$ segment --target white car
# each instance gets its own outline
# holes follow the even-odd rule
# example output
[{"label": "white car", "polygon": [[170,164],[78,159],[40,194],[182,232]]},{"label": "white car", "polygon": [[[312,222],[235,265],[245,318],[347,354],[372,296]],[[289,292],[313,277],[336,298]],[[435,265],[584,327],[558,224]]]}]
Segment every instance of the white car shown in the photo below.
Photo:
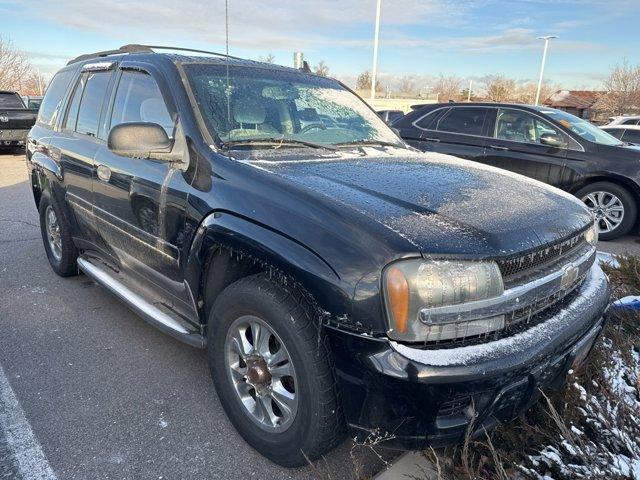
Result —
[{"label": "white car", "polygon": [[636,145],[640,145],[640,125],[628,124],[619,124],[613,126],[609,125],[601,127],[601,129],[612,135],[617,138],[626,143]]},{"label": "white car", "polygon": [[640,125],[640,115],[633,116],[619,116],[609,117],[609,122],[606,126],[627,125]]}]

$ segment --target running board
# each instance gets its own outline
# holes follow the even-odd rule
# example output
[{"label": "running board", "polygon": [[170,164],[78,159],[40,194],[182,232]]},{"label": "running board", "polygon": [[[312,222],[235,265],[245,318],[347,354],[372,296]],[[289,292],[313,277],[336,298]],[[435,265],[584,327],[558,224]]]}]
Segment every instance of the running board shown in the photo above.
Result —
[{"label": "running board", "polygon": [[78,266],[85,274],[97,283],[107,289],[126,304],[131,309],[149,323],[166,333],[190,345],[200,348],[204,348],[205,344],[203,336],[197,332],[187,330],[182,322],[157,307],[129,288],[121,281],[116,278],[109,272],[94,264],[86,258],[80,257],[77,260]]}]

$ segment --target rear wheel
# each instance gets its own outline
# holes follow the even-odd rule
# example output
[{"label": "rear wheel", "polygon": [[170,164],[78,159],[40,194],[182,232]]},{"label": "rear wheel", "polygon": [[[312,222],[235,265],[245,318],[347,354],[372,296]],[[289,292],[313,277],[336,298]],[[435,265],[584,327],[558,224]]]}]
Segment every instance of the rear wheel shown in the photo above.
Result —
[{"label": "rear wheel", "polygon": [[628,233],[634,226],[637,216],[637,205],[632,195],[624,188],[616,184],[608,182],[597,182],[588,185],[576,192],[576,196],[582,200],[594,215],[599,229],[599,238],[603,240],[612,240]]},{"label": "rear wheel", "polygon": [[48,196],[43,196],[40,201],[39,208],[40,222],[41,232],[47,257],[52,268],[57,274],[64,277],[76,275],[78,274],[77,260],[78,252],[72,240],[70,228],[66,222],[57,203]]},{"label": "rear wheel", "polygon": [[318,329],[311,310],[301,296],[295,295],[260,274],[239,280],[228,287],[218,296],[210,312],[208,327],[208,355],[212,375],[221,403],[234,426],[247,442],[266,457],[283,466],[294,467],[306,464],[306,458],[315,459],[333,447],[342,437],[342,423],[326,339]]}]

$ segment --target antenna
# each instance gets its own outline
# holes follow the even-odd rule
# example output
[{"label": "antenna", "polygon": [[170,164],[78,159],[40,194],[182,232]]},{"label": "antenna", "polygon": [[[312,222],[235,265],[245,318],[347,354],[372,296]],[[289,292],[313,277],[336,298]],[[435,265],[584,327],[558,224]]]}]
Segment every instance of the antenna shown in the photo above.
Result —
[{"label": "antenna", "polygon": [[226,48],[226,86],[227,108],[227,118],[229,130],[231,130],[230,98],[231,92],[230,88],[229,71],[229,27],[228,4],[228,0],[225,0],[225,26]]}]

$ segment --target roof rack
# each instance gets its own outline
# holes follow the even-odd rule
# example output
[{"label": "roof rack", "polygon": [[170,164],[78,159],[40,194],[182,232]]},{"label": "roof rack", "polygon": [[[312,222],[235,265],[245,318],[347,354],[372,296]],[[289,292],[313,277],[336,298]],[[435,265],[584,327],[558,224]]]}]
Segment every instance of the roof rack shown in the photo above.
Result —
[{"label": "roof rack", "polygon": [[229,58],[232,59],[241,60],[241,58],[217,52],[179,47],[165,46],[157,46],[137,44],[128,44],[114,50],[110,50],[81,55],[69,61],[66,65],[70,65],[81,61],[104,57],[111,55],[121,54],[142,53],[155,53],[154,50],[171,50],[197,53],[201,53]]}]

